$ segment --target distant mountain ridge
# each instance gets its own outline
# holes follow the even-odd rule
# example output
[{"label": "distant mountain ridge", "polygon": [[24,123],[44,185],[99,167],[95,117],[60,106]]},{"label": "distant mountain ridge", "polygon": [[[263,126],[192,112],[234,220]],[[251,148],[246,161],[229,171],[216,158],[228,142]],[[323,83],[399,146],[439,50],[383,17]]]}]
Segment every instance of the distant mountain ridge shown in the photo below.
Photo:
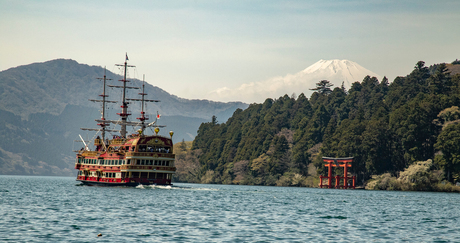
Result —
[{"label": "distant mountain ridge", "polygon": [[212,92],[209,97],[216,100],[234,100],[237,96],[239,100],[250,103],[255,102],[262,103],[266,97],[277,98],[286,94],[290,94],[294,93],[298,94],[303,93],[308,97],[314,92],[309,89],[313,89],[318,81],[323,80],[328,80],[336,87],[340,87],[344,83],[345,88],[350,88],[352,83],[357,81],[361,82],[367,75],[381,79],[381,76],[363,67],[355,62],[347,60],[341,60],[336,59],[332,60],[321,60],[311,65],[305,69],[294,74],[289,74],[272,78],[264,81],[247,83],[235,89],[231,89],[227,87],[220,88]]},{"label": "distant mountain ridge", "polygon": [[[100,103],[92,103],[87,99],[99,99],[102,92],[102,82],[96,79],[103,77],[104,71],[103,67],[80,64],[73,60],[63,59],[59,59],[40,63],[35,63],[13,68],[0,72],[0,138],[0,174],[47,175],[73,175],[77,172],[73,169],[75,155],[71,150],[80,148],[82,144],[73,144],[80,133],[85,139],[95,134],[79,130],[82,127],[96,128],[98,123],[93,120],[100,118]],[[172,95],[157,87],[146,83],[147,98],[159,100],[162,102],[147,105],[146,113],[150,115],[151,121],[158,112],[161,116],[158,124],[168,126],[160,131],[160,135],[168,136],[170,130],[174,131],[173,141],[178,142],[183,139],[187,141],[193,140],[201,123],[210,121],[213,115],[217,116],[218,120],[222,122],[226,121],[237,108],[244,109],[249,105],[239,102],[224,103],[205,100],[188,100]],[[120,119],[115,113],[120,112],[120,103],[108,105],[108,119]],[[130,120],[135,120],[139,116],[140,106],[139,102],[129,104]],[[121,90],[109,88],[106,91],[110,100],[120,101]],[[121,76],[107,70],[107,78],[112,79],[109,84],[120,85]],[[132,98],[139,98],[139,90],[128,90],[127,97]],[[131,80],[129,86],[141,87],[143,83],[139,80]]]},{"label": "distant mountain ridge", "polygon": [[[0,72],[0,108],[21,116],[25,120],[30,113],[44,112],[57,115],[61,113],[66,104],[78,105],[99,108],[99,104],[92,103],[87,99],[96,99],[102,92],[102,83],[96,79],[103,76],[104,72],[103,67],[80,64],[73,60],[65,59],[59,59],[50,61],[21,66]],[[170,94],[158,87],[146,83],[146,91],[151,99],[160,99],[160,103],[149,105],[148,113],[155,114],[158,110],[161,115],[168,116],[178,115],[206,119],[210,119],[214,114],[222,120],[228,119],[237,108],[245,108],[249,105],[239,102],[233,102],[227,103],[204,100],[188,100]],[[110,84],[119,85],[119,81],[122,77],[107,70],[107,78],[111,79]],[[120,91],[108,89],[108,93],[117,101]],[[134,79],[129,85],[141,88],[141,81]],[[137,97],[138,90],[128,90],[128,96]],[[139,109],[134,106],[130,107],[134,110]]]}]

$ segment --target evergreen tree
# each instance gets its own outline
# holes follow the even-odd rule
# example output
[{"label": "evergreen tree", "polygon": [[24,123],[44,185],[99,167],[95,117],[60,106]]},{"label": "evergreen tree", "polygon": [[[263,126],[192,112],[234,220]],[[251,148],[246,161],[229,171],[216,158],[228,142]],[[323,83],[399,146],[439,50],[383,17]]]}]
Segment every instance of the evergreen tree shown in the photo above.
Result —
[{"label": "evergreen tree", "polygon": [[331,88],[333,85],[330,81],[326,80],[321,80],[320,82],[316,83],[316,88],[315,88],[309,90],[317,91],[319,94],[324,95],[328,95],[333,92],[332,91]]}]

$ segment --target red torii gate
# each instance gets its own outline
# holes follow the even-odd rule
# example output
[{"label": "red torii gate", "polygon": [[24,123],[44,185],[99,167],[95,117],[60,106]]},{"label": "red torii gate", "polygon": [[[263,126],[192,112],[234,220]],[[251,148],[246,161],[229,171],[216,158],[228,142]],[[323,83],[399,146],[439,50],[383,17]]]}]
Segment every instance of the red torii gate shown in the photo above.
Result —
[{"label": "red torii gate", "polygon": [[[320,188],[326,187],[329,188],[333,188],[332,181],[333,178],[335,178],[335,188],[342,188],[346,189],[349,188],[348,183],[348,179],[352,179],[352,188],[355,189],[355,182],[356,178],[355,176],[349,177],[347,175],[348,171],[347,168],[352,166],[351,165],[352,160],[353,162],[353,157],[341,158],[337,158],[323,157],[323,162],[326,162],[325,166],[328,167],[328,177],[320,175]],[[337,175],[334,177],[332,177],[332,167],[344,167],[344,177]],[[327,178],[328,180],[328,185],[323,185],[323,178]],[[343,185],[340,185],[340,179],[343,179]]]}]

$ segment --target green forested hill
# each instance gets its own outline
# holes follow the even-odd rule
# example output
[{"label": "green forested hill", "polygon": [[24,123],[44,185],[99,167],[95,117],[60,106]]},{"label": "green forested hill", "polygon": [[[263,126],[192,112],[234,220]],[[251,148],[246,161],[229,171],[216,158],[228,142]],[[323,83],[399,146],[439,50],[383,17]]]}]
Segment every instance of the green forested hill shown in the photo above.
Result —
[{"label": "green forested hill", "polygon": [[350,173],[357,175],[357,183],[361,184],[373,175],[387,172],[395,174],[417,161],[434,159],[435,169],[444,170],[445,178],[452,182],[460,178],[460,157],[459,126],[455,125],[460,113],[458,109],[460,102],[460,74],[450,75],[444,63],[427,68],[423,62],[418,62],[412,72],[404,77],[397,77],[390,85],[386,77],[380,81],[373,77],[365,77],[363,81],[354,83],[349,91],[339,87],[332,88],[328,81],[320,81],[310,99],[301,94],[297,97],[283,96],[276,100],[268,99],[262,104],[252,104],[245,110],[238,109],[226,123],[218,123],[216,118],[211,122],[201,124],[191,150],[199,160],[198,169],[195,180],[211,183],[228,183],[268,185],[307,185],[312,165],[316,167],[319,173],[324,173],[321,156],[336,157],[355,157]]}]

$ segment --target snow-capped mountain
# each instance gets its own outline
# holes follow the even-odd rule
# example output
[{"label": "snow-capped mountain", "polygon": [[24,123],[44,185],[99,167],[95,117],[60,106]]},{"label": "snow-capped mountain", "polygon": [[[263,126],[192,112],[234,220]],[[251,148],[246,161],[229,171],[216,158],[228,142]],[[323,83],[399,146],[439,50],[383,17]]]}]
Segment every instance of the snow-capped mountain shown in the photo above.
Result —
[{"label": "snow-capped mountain", "polygon": [[304,78],[322,80],[326,80],[330,81],[336,86],[341,86],[343,81],[346,88],[350,88],[352,83],[357,81],[361,82],[365,76],[377,77],[380,81],[381,76],[363,67],[355,62],[347,60],[341,60],[335,59],[333,60],[321,60],[312,65],[308,67],[295,75],[300,78]]},{"label": "snow-capped mountain", "polygon": [[308,98],[312,92],[310,89],[315,88],[317,83],[321,80],[327,80],[334,84],[334,87],[340,87],[344,83],[345,88],[349,89],[352,83],[357,81],[361,82],[366,75],[376,77],[381,81],[381,76],[371,71],[352,61],[335,59],[333,60],[321,60],[301,71],[295,74],[289,74],[272,78],[264,81],[247,83],[242,85],[236,89],[232,89],[225,87],[215,90],[209,94],[208,99],[224,101],[234,101],[236,100],[250,103],[254,102],[261,103],[267,98],[277,98],[285,94],[289,95],[293,93],[297,94],[304,93]]}]

